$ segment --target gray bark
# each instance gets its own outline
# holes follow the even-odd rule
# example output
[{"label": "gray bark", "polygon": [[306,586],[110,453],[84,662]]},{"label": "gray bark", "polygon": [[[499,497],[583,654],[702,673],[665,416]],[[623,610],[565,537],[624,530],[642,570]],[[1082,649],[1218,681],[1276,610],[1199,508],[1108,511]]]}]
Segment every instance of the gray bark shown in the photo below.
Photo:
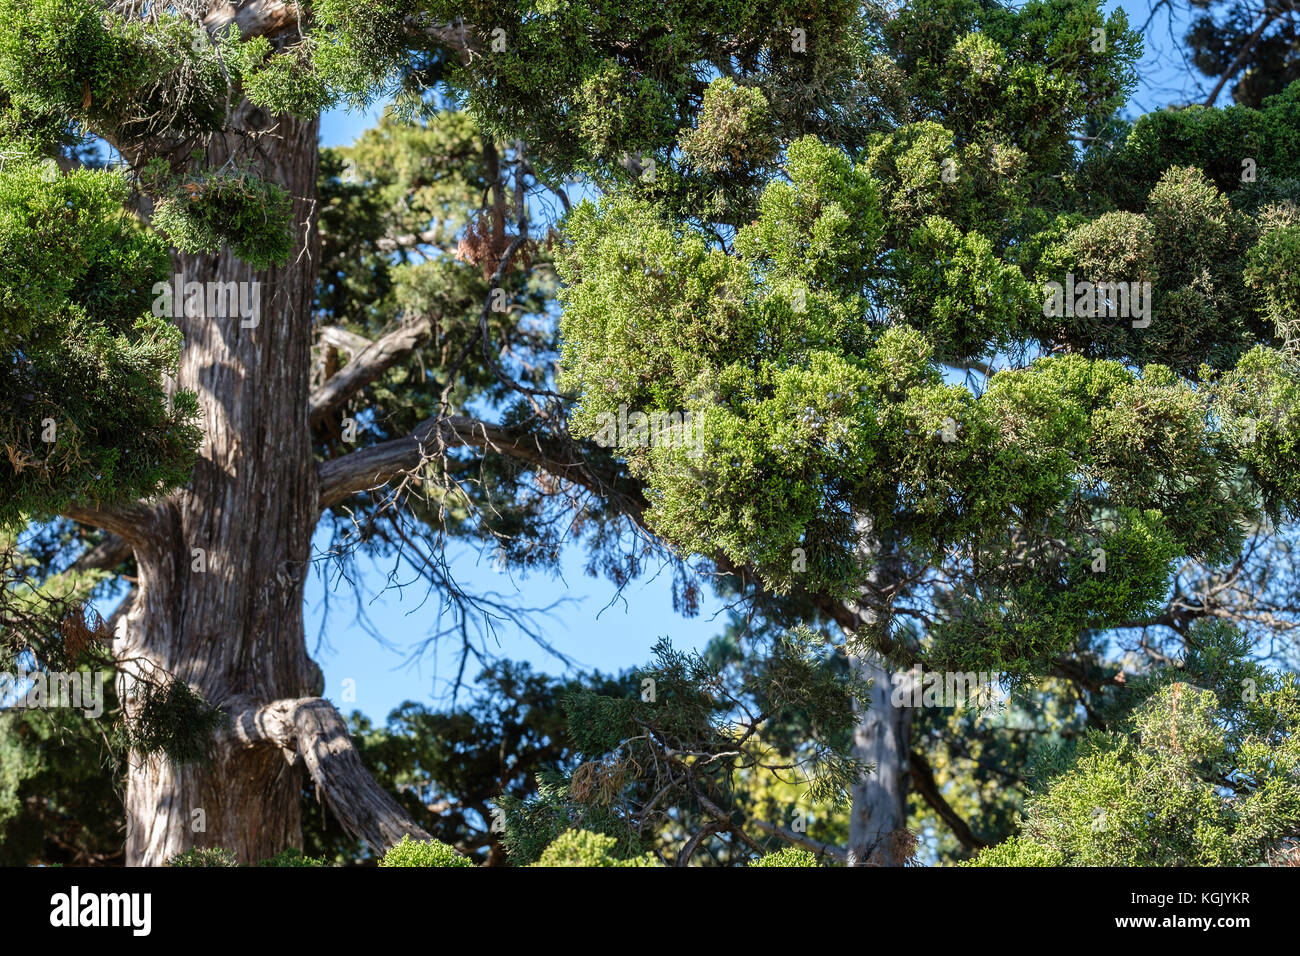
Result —
[{"label": "gray bark", "polygon": [[[895,676],[882,656],[869,646],[872,637],[883,638],[888,634],[892,593],[902,575],[896,555],[875,537],[868,520],[859,521],[863,557],[869,559],[871,569],[862,588],[862,605],[851,607],[851,624],[844,625],[850,639],[850,664],[858,678],[871,683],[866,699],[854,701],[859,720],[853,739],[853,756],[871,768],[852,789],[848,862],[850,866],[901,866],[910,855],[910,841],[906,835],[908,794],[910,787],[910,749],[911,709],[892,705]],[[913,680],[909,673],[897,674],[899,684]]]},{"label": "gray bark", "polygon": [[[877,653],[851,654],[850,663],[860,678],[873,681],[868,700],[857,702],[860,722],[854,733],[853,754],[859,760],[871,765],[872,769],[852,790],[848,865],[890,866],[900,865],[898,834],[907,827],[907,800],[910,787],[910,740],[911,712],[909,708],[892,706],[893,674]],[[911,680],[910,675],[899,674],[900,680]]]}]

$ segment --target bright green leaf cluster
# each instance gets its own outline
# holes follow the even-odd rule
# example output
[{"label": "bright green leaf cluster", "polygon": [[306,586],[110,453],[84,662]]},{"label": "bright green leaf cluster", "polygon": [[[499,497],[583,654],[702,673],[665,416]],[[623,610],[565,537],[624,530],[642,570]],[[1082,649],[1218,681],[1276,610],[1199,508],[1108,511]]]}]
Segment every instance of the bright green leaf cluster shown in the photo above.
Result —
[{"label": "bright green leaf cluster", "polygon": [[472,867],[473,863],[470,859],[458,853],[450,846],[437,840],[416,841],[406,834],[400,842],[389,848],[378,864],[382,867]]}]

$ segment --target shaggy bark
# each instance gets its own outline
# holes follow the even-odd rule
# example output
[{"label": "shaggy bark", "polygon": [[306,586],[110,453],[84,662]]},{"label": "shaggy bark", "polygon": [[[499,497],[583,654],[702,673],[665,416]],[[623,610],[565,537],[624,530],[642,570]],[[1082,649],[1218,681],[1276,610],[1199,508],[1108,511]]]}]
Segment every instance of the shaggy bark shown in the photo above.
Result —
[{"label": "shaggy bark", "polygon": [[[138,593],[117,623],[115,652],[124,669],[122,691],[130,714],[133,679],[165,673],[184,680],[243,727],[250,707],[309,695],[313,672],[303,630],[303,589],[319,510],[308,416],[312,297],[318,253],[315,201],[318,122],[277,117],[244,103],[231,119],[234,132],[213,138],[206,148],[206,164],[218,168],[239,150],[261,175],[286,187],[294,198],[293,220],[301,231],[299,247],[286,265],[257,273],[226,250],[214,255],[178,255],[175,263],[185,282],[259,283],[257,324],[246,328],[240,316],[187,315],[177,318],[186,339],[176,385],[199,394],[204,437],[189,486],[148,509],[137,509],[124,519],[81,513],[72,516],[108,527],[132,543],[139,568]],[[291,724],[275,735],[225,734],[214,740],[210,764],[175,766],[164,758],[134,759],[128,773],[126,857],[129,865],[156,865],[192,846],[222,846],[244,862],[254,862],[301,843],[300,805],[304,763],[345,826],[381,849],[393,835],[419,832],[390,798],[380,799],[351,747],[341,718],[324,700],[295,707]],[[304,760],[283,759],[290,742]]]}]

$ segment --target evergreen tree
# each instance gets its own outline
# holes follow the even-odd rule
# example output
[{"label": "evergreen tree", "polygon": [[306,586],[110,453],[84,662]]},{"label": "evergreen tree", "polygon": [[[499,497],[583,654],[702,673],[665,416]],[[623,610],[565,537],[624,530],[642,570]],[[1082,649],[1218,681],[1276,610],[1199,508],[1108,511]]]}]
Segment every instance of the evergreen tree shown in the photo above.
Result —
[{"label": "evergreen tree", "polygon": [[[379,856],[400,841],[414,859],[451,860],[419,825],[364,767],[306,649],[301,601],[316,528],[329,527],[340,574],[368,555],[416,566],[455,623],[430,639],[509,619],[541,638],[526,613],[457,587],[444,554],[449,541],[485,544],[506,564],[547,567],[575,531],[616,584],[635,576],[654,547],[671,547],[682,608],[694,607],[699,576],[716,571],[781,634],[740,662],[743,690],[714,698],[715,668],[660,651],[671,707],[593,691],[571,695],[566,714],[579,764],[516,803],[506,842],[520,860],[538,859],[572,825],[616,841],[619,860],[640,856],[645,840],[684,839],[678,859],[721,830],[749,849],[744,773],[782,759],[815,764],[814,793],[850,799],[847,861],[896,865],[912,858],[907,801],[913,776],[940,817],[945,801],[914,764],[912,709],[891,704],[914,669],[996,672],[1017,686],[1099,667],[1098,634],[1166,624],[1185,642],[1189,615],[1168,600],[1176,563],[1226,568],[1300,510],[1296,343],[1300,83],[1248,106],[1119,119],[1140,45],[1121,12],[1105,17],[1095,0],[921,0],[900,10],[853,3],[534,3],[353,0],[160,7],[129,0],[0,0],[0,312],[3,526],[15,536],[4,594],[5,661],[57,672],[90,665],[77,652],[112,654],[123,744],[139,753],[125,774],[126,862],[153,864],[220,847],[241,864],[273,859],[301,843],[302,768],[344,831]],[[1064,777],[1094,787],[1104,769],[1137,765],[1171,709],[1156,696],[1125,739],[1118,725]],[[396,109],[349,150],[317,150],[320,110],[385,97]],[[1247,835],[1224,824],[1220,860],[1248,859],[1292,824],[1283,804]],[[87,597],[121,581],[128,593],[104,627],[68,627]],[[1254,768],[1254,743],[1225,739],[1194,752]],[[563,859],[610,854],[603,840],[568,836]],[[576,174],[599,196],[573,206],[562,182]],[[729,725],[750,701],[774,705],[738,733]],[[1034,815],[1074,812],[1042,797],[1018,846],[1034,838]],[[94,142],[111,151],[111,169],[87,161]],[[651,782],[680,798],[660,809]],[[642,757],[676,757],[653,773]]]}]

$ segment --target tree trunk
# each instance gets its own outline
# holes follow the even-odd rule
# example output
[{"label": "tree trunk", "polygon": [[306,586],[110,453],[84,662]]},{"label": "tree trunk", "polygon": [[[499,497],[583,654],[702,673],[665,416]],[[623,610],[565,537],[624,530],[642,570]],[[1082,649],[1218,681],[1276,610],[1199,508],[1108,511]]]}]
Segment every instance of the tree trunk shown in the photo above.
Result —
[{"label": "tree trunk", "polygon": [[[115,645],[116,657],[140,674],[154,665],[195,687],[211,704],[224,708],[239,700],[269,701],[306,696],[311,683],[303,620],[304,583],[317,516],[316,476],[307,418],[313,292],[318,255],[315,207],[318,121],[275,118],[245,103],[232,118],[231,127],[260,135],[253,141],[230,134],[213,138],[206,150],[206,164],[217,168],[238,153],[261,175],[291,191],[300,243],[287,265],[257,273],[226,249],[215,255],[178,255],[175,261],[186,282],[258,283],[259,318],[255,327],[241,327],[241,316],[188,315],[177,319],[186,337],[177,386],[198,392],[205,437],[190,485],[156,506],[148,538],[137,546],[140,592]],[[215,758],[209,766],[172,767],[165,759],[133,757],[128,777],[126,854],[128,865],[156,865],[190,846],[222,846],[249,863],[301,843],[299,811],[302,775],[278,747],[264,740],[253,745],[225,735],[214,744]]]},{"label": "tree trunk", "polygon": [[[875,653],[851,654],[850,665],[861,679],[873,682],[867,700],[855,702],[861,719],[854,733],[853,756],[874,768],[852,790],[849,844],[849,865],[889,866],[900,865],[910,856],[908,840],[900,839],[907,824],[907,805],[910,786],[910,744],[911,708],[892,706],[893,675]],[[899,680],[911,680],[911,675],[899,675]]]},{"label": "tree trunk", "polygon": [[[902,579],[902,569],[893,542],[880,543],[868,518],[858,522],[863,557],[871,568],[862,589],[862,604],[850,607],[857,624],[851,637],[850,665],[859,678],[871,684],[866,699],[853,701],[860,722],[854,732],[853,755],[872,769],[854,785],[851,796],[850,831],[847,858],[849,866],[901,866],[911,855],[911,842],[907,835],[907,800],[910,787],[910,708],[893,706],[894,675],[881,655],[867,648],[869,636],[887,638],[894,589]],[[913,678],[910,673],[899,673],[896,680],[910,682]]]}]

